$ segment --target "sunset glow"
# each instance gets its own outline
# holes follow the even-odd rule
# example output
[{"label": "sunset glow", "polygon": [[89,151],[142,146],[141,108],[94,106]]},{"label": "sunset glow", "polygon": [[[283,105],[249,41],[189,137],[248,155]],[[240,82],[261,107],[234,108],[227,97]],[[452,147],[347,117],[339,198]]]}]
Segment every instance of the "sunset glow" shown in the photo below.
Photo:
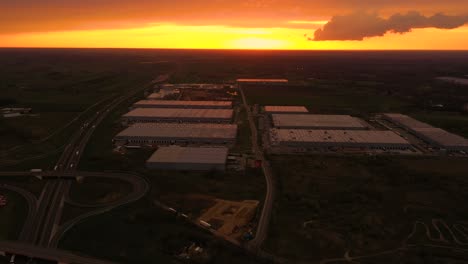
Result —
[{"label": "sunset glow", "polygon": [[[166,1],[159,2],[145,1],[139,4],[126,0],[113,1],[111,5],[84,3],[76,1],[58,4],[42,5],[29,0],[24,0],[24,4],[5,3],[0,8],[3,16],[0,28],[0,47],[71,47],[104,48],[172,48],[195,49],[286,49],[290,50],[359,49],[442,49],[455,50],[468,48],[468,28],[466,18],[458,12],[467,3],[454,0],[443,5],[433,1],[420,5],[414,4],[410,5],[398,0],[391,4],[381,1],[369,3],[369,11],[364,13],[352,13],[367,9],[353,5],[352,1],[333,1],[313,4],[297,0],[293,1],[279,0],[272,3],[261,1],[251,1],[243,2],[238,5],[226,1],[220,1],[225,5],[215,5],[211,2],[195,1],[182,5]],[[314,32],[326,29],[321,35],[320,41],[314,41]],[[384,20],[383,28],[372,28]],[[391,27],[402,28],[402,32]],[[424,19],[428,21],[421,24]]]}]

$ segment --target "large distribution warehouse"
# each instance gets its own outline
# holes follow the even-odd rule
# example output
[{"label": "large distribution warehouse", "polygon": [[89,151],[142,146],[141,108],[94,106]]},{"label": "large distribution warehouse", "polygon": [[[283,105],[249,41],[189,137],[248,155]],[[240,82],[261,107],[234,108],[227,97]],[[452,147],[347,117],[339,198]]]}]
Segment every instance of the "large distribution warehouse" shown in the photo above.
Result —
[{"label": "large distribution warehouse", "polygon": [[355,148],[382,149],[396,149],[398,150],[411,148],[411,144],[407,141],[391,131],[374,131],[342,130],[317,130],[295,129],[270,129],[270,140],[273,145],[288,147],[319,148],[338,147],[346,148],[350,147]]},{"label": "large distribution warehouse", "polygon": [[264,109],[266,114],[301,114],[308,113],[308,110],[303,106],[265,106]]},{"label": "large distribution warehouse", "polygon": [[133,106],[136,108],[178,108],[201,109],[228,109],[232,108],[232,101],[189,101],[167,100],[142,100],[137,102]]},{"label": "large distribution warehouse", "polygon": [[289,80],[285,79],[259,79],[245,78],[243,79],[238,79],[236,80],[238,84],[287,84]]},{"label": "large distribution warehouse", "polygon": [[123,116],[123,122],[129,124],[137,122],[202,122],[211,123],[209,122],[218,123],[229,123],[233,117],[233,109],[194,109],[172,108],[136,108]]},{"label": "large distribution warehouse", "polygon": [[147,161],[147,167],[151,169],[170,170],[184,170],[207,171],[215,170],[218,171],[224,171],[228,154],[228,148],[199,148],[187,147],[171,146],[169,147],[160,147]]},{"label": "large distribution warehouse", "polygon": [[300,114],[273,114],[272,117],[274,127],[284,129],[318,129],[351,130],[364,130],[368,128],[366,123],[362,120],[348,115],[322,115]]},{"label": "large distribution warehouse", "polygon": [[165,145],[176,144],[180,145],[193,144],[232,145],[235,144],[237,133],[237,125],[229,124],[187,124],[165,123],[137,123],[132,125],[117,135],[114,139],[115,143],[122,145],[122,144],[139,145]]},{"label": "large distribution warehouse", "polygon": [[383,114],[383,118],[405,129],[414,134],[423,140],[434,146],[438,148],[443,149],[450,151],[468,151],[468,140],[460,136],[451,133],[439,128],[434,127],[426,123],[421,122],[406,115],[395,113],[386,113],[388,114]]}]

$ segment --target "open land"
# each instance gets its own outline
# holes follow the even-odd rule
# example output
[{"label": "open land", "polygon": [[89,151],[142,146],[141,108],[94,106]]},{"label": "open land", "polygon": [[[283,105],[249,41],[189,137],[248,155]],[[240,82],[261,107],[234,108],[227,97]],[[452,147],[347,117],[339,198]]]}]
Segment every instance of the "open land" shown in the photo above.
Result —
[{"label": "open land", "polygon": [[[436,246],[441,243],[450,248],[465,248],[465,244],[458,244],[452,241],[457,238],[464,241],[466,233],[459,233],[452,237],[448,230],[443,231],[443,236],[447,242],[433,241],[425,236],[424,227],[429,228],[433,237],[439,234],[433,225],[436,220],[435,227],[447,225],[452,231],[458,223],[463,232],[466,210],[459,206],[466,198],[466,191],[468,187],[466,159],[447,158],[355,157],[318,156],[272,156],[271,160],[278,180],[278,193],[269,238],[266,244],[266,250],[293,261],[302,261],[317,262],[335,258],[343,258],[346,252],[352,257],[378,255],[390,250],[397,255],[402,252],[417,259],[421,257],[418,252],[411,251],[412,247],[428,244]],[[380,260],[380,263],[395,263],[390,260]],[[372,263],[373,257],[363,258]]]},{"label": "open land", "polygon": [[[169,83],[233,83],[236,78],[288,78],[288,86],[259,84],[243,86],[249,108],[243,108],[238,91],[226,88],[216,90],[184,89],[174,100],[234,100],[235,122],[239,126],[238,139],[231,152],[253,157],[251,133],[247,110],[254,110],[253,120],[258,121],[257,111],[261,105],[305,105],[311,113],[352,115],[367,120],[382,112],[400,112],[451,132],[467,137],[468,118],[467,114],[468,90],[462,86],[437,80],[437,76],[460,76],[468,71],[468,54],[461,52],[306,52],[228,51],[87,50],[1,50],[0,82],[0,107],[31,107],[32,115],[0,119],[0,170],[53,169],[73,133],[82,129],[83,123],[113,99],[137,89],[141,92],[117,105],[97,127],[76,165],[80,171],[127,172],[141,176],[149,185],[149,190],[141,199],[85,219],[69,230],[61,240],[59,248],[77,251],[92,256],[124,263],[178,263],[179,258],[191,253],[191,260],[203,263],[262,263],[259,259],[213,236],[180,215],[186,215],[193,220],[209,218],[223,230],[218,217],[232,224],[226,214],[236,214],[244,200],[260,201],[254,217],[254,224],[259,219],[267,188],[262,169],[249,167],[244,171],[209,172],[161,171],[147,169],[144,164],[154,149],[128,149],[125,153],[114,152],[112,138],[123,129],[120,119],[134,102],[143,99],[143,88],[152,88],[151,81],[160,74],[170,74]],[[466,259],[468,229],[465,204],[468,182],[464,179],[468,173],[466,158],[435,156],[296,155],[292,156],[271,155],[267,157],[272,165],[275,191],[271,221],[267,238],[259,252],[290,263],[342,263],[352,261],[363,263],[425,263],[438,260]],[[62,222],[89,213],[98,207],[125,199],[131,190],[125,182],[96,178],[85,178],[84,182],[71,184],[70,200],[81,204],[65,203]],[[1,177],[0,182],[20,187],[39,197],[45,182],[32,177],[17,179]],[[10,233],[3,232],[4,237],[14,237],[20,227],[17,220],[25,205],[14,211],[6,211]],[[188,249],[193,245],[203,247],[205,253],[195,253]],[[161,204],[171,207],[177,214],[161,209]],[[218,202],[223,209],[215,211]]]}]

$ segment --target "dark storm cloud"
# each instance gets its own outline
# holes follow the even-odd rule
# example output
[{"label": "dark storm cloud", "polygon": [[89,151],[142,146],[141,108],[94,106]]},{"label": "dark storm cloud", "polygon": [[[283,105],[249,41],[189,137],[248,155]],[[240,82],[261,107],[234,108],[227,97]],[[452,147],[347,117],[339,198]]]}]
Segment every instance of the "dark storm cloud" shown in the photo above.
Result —
[{"label": "dark storm cloud", "polygon": [[415,11],[404,14],[395,14],[386,19],[380,17],[375,13],[357,12],[349,15],[339,16],[335,16],[321,29],[316,29],[314,36],[314,41],[337,40],[363,40],[364,38],[382,36],[387,32],[403,34],[409,32],[413,29],[422,28],[452,29],[460,27],[468,23],[468,16],[451,16],[440,13],[430,16],[425,16]]},{"label": "dark storm cloud", "polygon": [[377,11],[386,16],[399,12],[406,12],[410,10],[418,10],[424,14],[433,14],[439,12],[450,14],[457,14],[461,11],[468,12],[468,0],[313,0],[193,0],[49,0],[0,0],[0,34],[70,30],[82,29],[125,28],[145,26],[149,23],[171,23],[185,25],[220,25],[250,27],[287,27],[305,28],[300,24],[284,24],[289,20],[322,20],[338,14],[344,14],[358,10]]}]

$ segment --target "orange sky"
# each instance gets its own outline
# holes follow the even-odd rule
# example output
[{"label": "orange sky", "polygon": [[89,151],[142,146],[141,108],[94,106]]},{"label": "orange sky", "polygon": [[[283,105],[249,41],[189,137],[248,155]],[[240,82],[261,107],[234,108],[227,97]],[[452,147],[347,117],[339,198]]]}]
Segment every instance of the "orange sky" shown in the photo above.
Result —
[{"label": "orange sky", "polygon": [[[67,0],[16,0],[0,4],[0,47],[73,47],[148,48],[257,49],[445,49],[468,49],[468,17],[457,10],[468,10],[468,1],[456,0],[448,1],[414,0],[409,4],[402,0],[330,0],[326,1],[286,0],[250,0],[244,1],[210,0],[153,0],[132,1],[128,0]],[[394,27],[398,28],[407,26],[389,22],[383,27],[388,33],[370,35],[361,41],[310,41],[314,36],[314,31],[322,27],[335,16],[344,16],[363,10],[379,19],[387,19],[397,13],[405,14],[409,11],[416,11],[426,18],[440,12],[454,17],[439,19],[445,24],[440,26],[437,22],[423,23],[415,19],[416,26],[410,23],[411,32],[400,34],[391,33]],[[360,16],[349,16],[349,30],[371,32],[375,32],[374,20],[352,23]],[[348,30],[329,26],[332,35]]]}]

